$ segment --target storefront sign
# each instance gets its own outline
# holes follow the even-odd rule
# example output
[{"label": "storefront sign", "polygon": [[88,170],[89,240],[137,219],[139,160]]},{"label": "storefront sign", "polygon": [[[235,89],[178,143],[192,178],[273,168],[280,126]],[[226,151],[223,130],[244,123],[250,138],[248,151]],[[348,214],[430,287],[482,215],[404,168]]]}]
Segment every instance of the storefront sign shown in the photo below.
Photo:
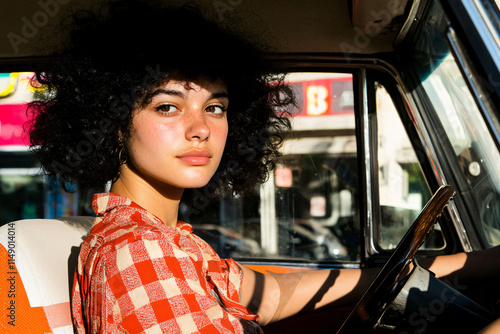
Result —
[{"label": "storefront sign", "polygon": [[6,105],[0,105],[0,147],[18,145],[24,146],[29,145],[28,135],[24,132],[24,124],[28,119],[26,115],[26,104],[8,104]]},{"label": "storefront sign", "polygon": [[294,116],[319,116],[336,115],[349,113],[353,113],[354,109],[354,98],[352,82],[352,76],[345,76],[337,78],[313,80],[298,81],[290,83],[295,93],[299,108],[294,111]]}]

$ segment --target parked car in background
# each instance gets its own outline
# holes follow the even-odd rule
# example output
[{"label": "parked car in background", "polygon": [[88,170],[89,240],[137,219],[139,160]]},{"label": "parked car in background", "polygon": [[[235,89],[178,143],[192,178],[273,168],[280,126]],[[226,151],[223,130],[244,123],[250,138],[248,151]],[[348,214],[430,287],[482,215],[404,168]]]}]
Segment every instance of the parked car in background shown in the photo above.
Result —
[{"label": "parked car in background", "polygon": [[239,234],[230,229],[219,226],[221,225],[203,224],[196,225],[192,225],[194,233],[208,243],[216,252],[220,256],[224,258],[233,258],[249,256],[259,256],[262,252],[258,242],[249,238],[244,238]]},{"label": "parked car in background", "polygon": [[[275,37],[276,49],[267,59],[280,64],[299,101],[292,120],[293,130],[285,139],[282,158],[268,181],[249,194],[231,199],[215,199],[209,194],[201,194],[197,202],[181,209],[181,219],[195,226],[195,231],[224,256],[230,256],[255,270],[280,273],[329,268],[367,268],[383,265],[432,195],[442,185],[451,185],[456,193],[417,255],[424,257],[490,248],[500,244],[500,15],[497,0],[337,0],[308,2],[299,0],[224,0],[200,1],[221,22],[235,25],[235,17],[252,17]],[[20,131],[25,120],[23,107],[37,92],[25,83],[36,66],[44,58],[42,29],[54,23],[70,9],[91,7],[96,1],[87,0],[76,3],[60,0],[24,1],[0,4],[0,185],[0,224],[23,218],[89,214],[89,194],[63,195],[56,180],[50,180],[41,175],[36,161],[30,154]],[[265,327],[264,333],[317,333],[336,332],[352,307],[330,307],[310,314],[297,316]],[[378,332],[440,332],[432,325],[442,314],[438,312],[427,317],[418,313],[419,307],[429,308],[429,300],[411,305],[416,310],[412,319],[387,317],[378,324]],[[463,316],[455,316],[447,331],[461,332]],[[499,316],[498,305],[482,305],[490,314],[488,322]],[[475,287],[453,286],[466,296]],[[248,138],[248,145],[258,143],[259,138]]]}]

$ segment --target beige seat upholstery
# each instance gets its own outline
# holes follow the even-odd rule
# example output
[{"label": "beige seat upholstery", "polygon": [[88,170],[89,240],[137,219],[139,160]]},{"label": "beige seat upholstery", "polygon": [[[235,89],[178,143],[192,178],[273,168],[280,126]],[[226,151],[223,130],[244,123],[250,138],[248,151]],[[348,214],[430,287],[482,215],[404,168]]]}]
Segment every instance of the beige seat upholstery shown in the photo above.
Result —
[{"label": "beige seat upholstery", "polygon": [[[70,291],[72,287],[73,275],[81,243],[91,229],[93,217],[68,217],[56,219],[38,219],[22,220],[7,224],[0,227],[0,274],[6,277],[0,276],[0,305],[14,305],[8,313],[9,319],[15,323],[0,322],[0,333],[44,333],[48,332],[57,333],[73,333],[70,309]],[[14,293],[3,293],[4,289],[12,291]],[[10,259],[9,253],[13,255]]]}]

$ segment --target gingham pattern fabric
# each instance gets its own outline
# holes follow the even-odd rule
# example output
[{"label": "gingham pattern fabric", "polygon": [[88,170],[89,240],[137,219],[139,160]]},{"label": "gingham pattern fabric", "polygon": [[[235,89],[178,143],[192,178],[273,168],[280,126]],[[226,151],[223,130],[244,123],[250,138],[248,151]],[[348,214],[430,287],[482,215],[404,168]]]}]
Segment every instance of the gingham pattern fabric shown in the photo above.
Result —
[{"label": "gingham pattern fabric", "polygon": [[159,219],[125,197],[110,193],[94,195],[93,208],[97,215],[92,230],[82,245],[74,281],[72,300],[73,323],[79,333],[244,333],[239,319],[258,320],[257,316],[252,314],[238,302],[242,279],[242,271],[233,260],[222,260],[208,244],[193,234],[190,224],[178,222],[176,229],[164,225]]}]

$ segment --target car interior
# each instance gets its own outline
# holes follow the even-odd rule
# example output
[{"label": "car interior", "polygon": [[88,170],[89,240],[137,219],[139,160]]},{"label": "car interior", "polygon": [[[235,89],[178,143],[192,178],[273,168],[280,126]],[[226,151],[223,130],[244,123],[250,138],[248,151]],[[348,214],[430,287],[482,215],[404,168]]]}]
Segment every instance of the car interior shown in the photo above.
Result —
[{"label": "car interior", "polygon": [[[475,333],[499,317],[499,305],[475,298],[474,287],[463,287],[452,282],[442,282],[418,265],[418,258],[492,248],[500,244],[500,85],[500,12],[494,0],[272,0],[196,0],[196,4],[213,20],[260,36],[274,47],[266,57],[283,71],[298,100],[292,116],[292,131],[287,134],[282,149],[283,155],[267,182],[255,187],[255,192],[229,199],[217,199],[205,193],[192,204],[181,207],[179,218],[187,223],[224,258],[232,258],[256,271],[280,273],[339,268],[384,268],[358,304],[331,305],[262,327],[265,333],[438,333],[451,331]],[[98,0],[19,0],[0,3],[0,303],[16,326],[0,321],[1,333],[73,333],[69,299],[79,246],[92,227],[91,193],[79,192],[65,193],[56,179],[45,176],[29,148],[24,128],[26,103],[43,94],[43,88],[29,85],[34,70],[49,57],[50,47],[65,38],[58,22],[69,14],[79,10],[100,8]],[[247,145],[258,145],[259,138],[250,138]],[[400,278],[411,263],[411,274]],[[322,297],[320,290],[313,301]]]}]

